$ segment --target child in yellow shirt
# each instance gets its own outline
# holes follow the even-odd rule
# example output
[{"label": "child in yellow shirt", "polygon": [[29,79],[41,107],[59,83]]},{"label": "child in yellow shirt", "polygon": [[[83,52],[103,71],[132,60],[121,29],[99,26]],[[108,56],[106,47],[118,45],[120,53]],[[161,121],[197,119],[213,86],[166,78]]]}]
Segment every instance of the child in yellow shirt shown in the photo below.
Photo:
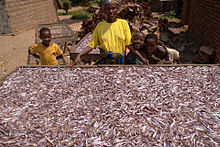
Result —
[{"label": "child in yellow shirt", "polygon": [[42,28],[40,31],[40,36],[39,36],[42,41],[42,43],[36,44],[31,48],[29,49],[29,53],[40,59],[41,63],[41,65],[57,65],[58,63],[57,59],[59,59],[63,57],[63,53],[61,49],[58,46],[58,45],[52,42],[51,41],[51,34],[50,29],[46,28]]}]

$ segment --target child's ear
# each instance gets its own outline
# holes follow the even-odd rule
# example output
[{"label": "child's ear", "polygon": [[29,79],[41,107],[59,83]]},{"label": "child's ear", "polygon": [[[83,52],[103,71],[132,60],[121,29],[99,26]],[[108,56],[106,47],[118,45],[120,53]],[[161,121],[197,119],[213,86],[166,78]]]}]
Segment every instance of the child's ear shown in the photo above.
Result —
[{"label": "child's ear", "polygon": [[41,35],[39,35],[40,40],[41,39]]}]

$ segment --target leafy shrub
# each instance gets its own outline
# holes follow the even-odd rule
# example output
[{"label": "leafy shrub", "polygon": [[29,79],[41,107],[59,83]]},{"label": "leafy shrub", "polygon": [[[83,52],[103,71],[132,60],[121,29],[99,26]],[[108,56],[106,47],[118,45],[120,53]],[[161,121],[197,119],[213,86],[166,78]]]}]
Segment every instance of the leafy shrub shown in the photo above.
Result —
[{"label": "leafy shrub", "polygon": [[62,0],[63,9],[67,12],[66,13],[67,15],[69,8],[70,10],[72,6],[70,0]]},{"label": "leafy shrub", "polygon": [[91,4],[90,4],[87,10],[89,13],[93,13],[98,9],[93,8]]},{"label": "leafy shrub", "polygon": [[88,19],[92,17],[93,13],[90,13],[86,11],[73,11],[72,16],[71,18],[74,19]]},{"label": "leafy shrub", "polygon": [[167,13],[162,16],[162,19],[168,19],[169,20],[170,19],[177,18],[174,10],[172,11],[171,11]]}]

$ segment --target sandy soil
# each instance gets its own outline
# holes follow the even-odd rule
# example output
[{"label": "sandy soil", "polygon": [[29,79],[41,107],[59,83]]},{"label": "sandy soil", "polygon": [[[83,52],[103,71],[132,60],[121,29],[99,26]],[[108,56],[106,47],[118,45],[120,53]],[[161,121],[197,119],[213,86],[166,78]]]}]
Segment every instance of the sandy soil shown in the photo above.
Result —
[{"label": "sandy soil", "polygon": [[[15,36],[0,36],[0,80],[12,71],[17,67],[26,65],[27,63],[27,58],[28,54],[27,53],[28,47],[33,45],[35,42],[35,29],[33,29],[22,33]],[[61,16],[59,17],[61,21],[65,21],[74,31],[79,31],[81,26],[81,21],[79,20],[69,20],[70,16]]]},{"label": "sandy soil", "polygon": [[0,78],[1,78],[14,69],[19,66],[21,66],[26,65],[27,59],[27,51],[28,47],[32,45],[34,42],[34,33],[35,33],[34,29],[27,31],[22,33],[15,36],[0,36]]}]

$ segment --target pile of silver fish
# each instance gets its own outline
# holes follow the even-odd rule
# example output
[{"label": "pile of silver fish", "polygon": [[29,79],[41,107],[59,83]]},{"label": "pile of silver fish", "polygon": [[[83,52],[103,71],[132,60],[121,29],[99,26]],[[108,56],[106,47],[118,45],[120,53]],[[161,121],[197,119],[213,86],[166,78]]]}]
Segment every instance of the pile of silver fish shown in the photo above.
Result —
[{"label": "pile of silver fish", "polygon": [[180,66],[178,67],[108,67],[86,68],[56,68],[50,67],[26,68],[20,68],[8,76],[0,85],[0,146],[107,146],[181,146],[214,146],[218,147],[220,142],[220,66]]}]

